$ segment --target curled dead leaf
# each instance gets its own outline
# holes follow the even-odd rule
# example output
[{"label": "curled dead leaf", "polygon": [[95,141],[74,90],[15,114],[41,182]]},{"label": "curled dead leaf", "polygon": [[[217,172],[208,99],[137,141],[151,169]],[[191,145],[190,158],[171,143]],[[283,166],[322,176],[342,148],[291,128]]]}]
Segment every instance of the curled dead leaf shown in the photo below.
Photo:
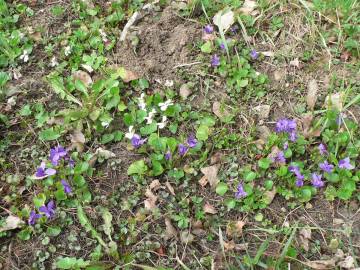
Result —
[{"label": "curled dead leaf", "polygon": [[93,83],[92,79],[88,73],[84,71],[78,70],[80,71],[76,71],[73,75],[73,79],[75,80],[79,80],[87,87]]},{"label": "curled dead leaf", "polygon": [[218,212],[215,208],[215,207],[210,204],[211,203],[206,202],[203,207],[203,211],[206,213],[212,214],[216,214]]},{"label": "curled dead leaf", "polygon": [[243,6],[238,10],[242,13],[246,15],[253,15],[253,12],[257,6],[257,5],[256,1],[250,0],[245,0],[244,4],[243,5]]},{"label": "curled dead leaf", "polygon": [[192,235],[189,231],[183,231],[182,233],[181,231],[180,238],[181,242],[185,244],[189,244],[193,242],[195,237],[194,237],[193,233]]},{"label": "curled dead leaf", "polygon": [[[219,179],[217,177],[218,171],[220,166],[217,164],[215,165],[210,166],[202,168],[201,167],[201,172],[203,173],[206,178],[207,182],[209,183],[211,187],[217,187],[215,186],[219,183]],[[200,179],[202,182],[203,184],[205,181],[204,179]]]},{"label": "curled dead leaf", "polygon": [[150,188],[147,188],[145,195],[147,198],[144,202],[145,208],[149,210],[156,208],[156,204],[158,197],[154,194]]},{"label": "curled dead leaf", "polygon": [[298,58],[295,58],[295,59],[289,62],[290,66],[292,66],[298,68],[300,67],[300,63]]},{"label": "curled dead leaf", "polygon": [[271,107],[269,106],[271,105],[260,105],[253,108],[253,109],[259,117],[261,119],[267,119],[269,116]]},{"label": "curled dead leaf", "polygon": [[313,111],[317,100],[318,86],[318,85],[315,79],[313,79],[309,81],[308,85],[308,89],[306,98],[306,102],[310,110]]},{"label": "curled dead leaf", "polygon": [[245,226],[246,222],[241,220],[235,221],[237,222],[232,221],[228,223],[226,229],[226,233],[228,237],[238,237],[242,235],[243,231],[243,227]]},{"label": "curled dead leaf", "polygon": [[226,109],[221,106],[221,103],[216,101],[216,102],[213,103],[213,105],[212,110],[215,115],[221,119],[229,116],[230,114]]},{"label": "curled dead leaf", "polygon": [[0,232],[8,231],[11,230],[16,229],[21,227],[25,224],[19,217],[11,215],[10,215],[5,219],[5,223],[2,224],[0,228]]},{"label": "curled dead leaf", "polygon": [[152,181],[149,186],[150,190],[155,190],[155,191],[159,189],[160,187],[161,189],[161,184],[158,179],[156,179]]},{"label": "curled dead leaf", "polygon": [[225,33],[231,26],[234,22],[235,21],[234,16],[234,12],[229,9],[225,10],[221,10],[215,14],[215,15],[213,18],[213,22],[219,29]]},{"label": "curled dead leaf", "polygon": [[167,181],[165,184],[165,185],[169,191],[171,195],[172,194],[174,197],[175,195],[174,189],[170,183],[170,182]]},{"label": "curled dead leaf", "polygon": [[265,192],[264,195],[264,201],[267,205],[271,204],[271,203],[275,197],[275,196],[277,192],[276,193],[276,188],[272,188],[274,189]]},{"label": "curled dead leaf", "polygon": [[216,164],[221,162],[223,156],[222,152],[217,152],[211,156],[210,163],[212,165]]},{"label": "curled dead leaf", "polygon": [[352,256],[347,256],[344,261],[339,262],[338,265],[339,267],[347,269],[354,269],[355,260],[354,259]]},{"label": "curled dead leaf", "polygon": [[331,94],[326,97],[325,102],[325,107],[328,109],[334,109],[342,112],[345,95],[345,93],[343,92],[339,92],[337,93]]},{"label": "curled dead leaf", "polygon": [[72,134],[70,135],[72,146],[71,144],[71,148],[75,148],[74,147],[78,150],[77,151],[81,153],[83,151],[85,142],[85,137],[83,133],[79,130],[74,130]]},{"label": "curled dead leaf", "polygon": [[307,228],[302,228],[299,233],[300,243],[302,247],[303,247],[305,251],[309,251],[309,240],[311,240],[311,230]]},{"label": "curled dead leaf", "polygon": [[173,237],[177,237],[178,232],[177,231],[173,225],[172,226],[171,220],[167,217],[165,217],[165,224],[166,228],[165,235],[165,239],[169,239]]},{"label": "curled dead leaf", "polygon": [[333,259],[329,259],[331,260],[320,260],[304,262],[303,263],[309,267],[318,270],[335,269],[335,260]]}]

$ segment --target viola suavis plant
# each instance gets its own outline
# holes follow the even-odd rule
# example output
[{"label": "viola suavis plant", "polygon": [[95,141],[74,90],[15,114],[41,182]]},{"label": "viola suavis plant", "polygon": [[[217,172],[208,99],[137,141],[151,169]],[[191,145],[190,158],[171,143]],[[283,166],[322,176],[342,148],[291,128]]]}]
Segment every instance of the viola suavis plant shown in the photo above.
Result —
[{"label": "viola suavis plant", "polygon": [[267,81],[267,76],[256,71],[252,66],[252,62],[253,62],[262,57],[255,49],[251,49],[236,36],[239,31],[239,27],[235,25],[231,27],[227,38],[224,33],[217,34],[213,25],[206,25],[203,30],[203,38],[204,42],[200,48],[202,52],[211,55],[210,60],[211,67],[214,69],[214,73],[219,75],[226,80],[228,94],[232,97],[240,96],[238,94],[247,94],[244,96],[248,98],[254,95],[260,97],[264,96],[266,92],[265,84]]},{"label": "viola suavis plant", "polygon": [[275,131],[269,136],[262,156],[257,163],[246,166],[242,169],[242,181],[238,182],[235,193],[235,198],[227,201],[228,208],[234,208],[237,202],[241,210],[248,211],[252,209],[258,209],[265,208],[276,194],[280,194],[287,200],[293,200],[301,202],[309,202],[320,190],[324,192],[326,199],[331,201],[335,199],[348,200],[355,194],[359,200],[359,195],[354,193],[357,184],[360,180],[360,172],[356,166],[359,153],[360,142],[354,135],[358,130],[357,124],[349,119],[345,119],[335,111],[328,111],[326,116],[318,121],[324,123],[319,139],[305,138],[298,129],[298,123],[292,119],[281,119],[276,122]]}]

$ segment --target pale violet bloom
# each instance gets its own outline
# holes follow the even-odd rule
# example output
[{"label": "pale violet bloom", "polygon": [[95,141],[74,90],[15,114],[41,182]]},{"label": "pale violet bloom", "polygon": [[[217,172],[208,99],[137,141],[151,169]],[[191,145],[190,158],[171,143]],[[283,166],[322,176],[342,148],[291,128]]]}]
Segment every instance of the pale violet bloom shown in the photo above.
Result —
[{"label": "pale violet bloom", "polygon": [[108,41],[107,35],[105,31],[101,29],[99,29],[99,32],[101,36],[104,43],[107,43]]},{"label": "pale violet bloom", "polygon": [[167,122],[167,117],[165,116],[162,117],[162,122],[158,123],[157,124],[158,128],[161,129],[162,129],[166,126]]},{"label": "pale violet bloom", "polygon": [[64,48],[64,52],[65,56],[69,56],[70,55],[72,50],[71,51],[71,46],[67,46]]},{"label": "pale violet bloom", "polygon": [[146,121],[147,119],[147,124],[151,124],[153,121],[153,119],[156,113],[156,111],[157,110],[153,109],[149,112],[148,116],[145,117]]},{"label": "pale violet bloom", "polygon": [[138,98],[139,103],[138,104],[139,108],[142,110],[146,110],[146,104],[144,100],[145,95],[143,92],[140,97],[141,98]]},{"label": "pale violet bloom", "polygon": [[57,66],[59,64],[58,61],[57,61],[55,56],[53,57],[52,58],[50,62],[50,66],[53,67]]},{"label": "pale violet bloom", "polygon": [[131,140],[134,136],[135,133],[134,126],[129,126],[129,130],[125,135],[125,137]]},{"label": "pale violet bloom", "polygon": [[29,54],[28,50],[24,50],[23,53],[19,58],[22,60],[23,60],[24,63],[28,62],[29,58]]},{"label": "pale violet bloom", "polygon": [[171,99],[168,99],[168,100],[162,103],[160,103],[158,104],[160,108],[161,111],[166,111],[169,106],[173,105],[173,103]]}]

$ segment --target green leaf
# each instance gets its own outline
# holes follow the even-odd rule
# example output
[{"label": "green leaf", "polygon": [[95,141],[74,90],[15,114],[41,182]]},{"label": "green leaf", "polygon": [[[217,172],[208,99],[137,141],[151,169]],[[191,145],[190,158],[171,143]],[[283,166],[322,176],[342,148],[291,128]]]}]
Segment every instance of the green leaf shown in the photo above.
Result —
[{"label": "green leaf", "polygon": [[23,106],[20,112],[20,115],[23,116],[27,116],[31,115],[32,112],[29,104],[28,104],[24,106]]},{"label": "green leaf", "polygon": [[58,236],[61,232],[61,228],[58,226],[51,226],[53,227],[48,227],[47,230],[47,232],[46,232],[48,236],[53,236],[51,237]]},{"label": "green leaf", "polygon": [[44,141],[49,141],[58,139],[61,135],[57,130],[56,132],[52,126],[51,128],[41,131],[39,135],[39,138]]},{"label": "green leaf", "polygon": [[271,161],[269,158],[263,158],[259,160],[258,163],[259,167],[263,169],[268,169],[270,167]]},{"label": "green leaf", "polygon": [[153,124],[150,124],[140,128],[140,133],[143,135],[148,135],[155,132],[156,130],[157,132],[157,127],[156,123],[151,123]]},{"label": "green leaf", "polygon": [[145,174],[148,168],[145,163],[144,160],[139,160],[134,162],[128,167],[127,173],[128,175],[137,174],[141,175]]},{"label": "green leaf", "polygon": [[82,259],[78,259],[74,257],[64,257],[66,258],[61,258],[58,260],[57,260],[55,264],[58,269],[78,269],[83,268],[89,266],[90,262],[89,261],[85,261]]},{"label": "green leaf", "polygon": [[79,174],[75,174],[73,178],[73,181],[77,187],[82,187],[84,186],[86,182],[85,178],[81,175]]},{"label": "green leaf", "polygon": [[32,230],[30,227],[26,227],[28,228],[25,228],[18,233],[17,236],[20,239],[24,241],[26,241],[30,239],[31,238],[31,234]]},{"label": "green leaf", "polygon": [[209,41],[208,41],[202,45],[200,49],[201,49],[201,52],[205,53],[209,53],[208,54],[212,52],[212,43]]},{"label": "green leaf", "polygon": [[111,235],[113,231],[112,220],[113,219],[112,215],[107,208],[102,208],[101,211],[102,217],[104,221],[103,228],[105,234],[109,237],[110,241],[112,241]]},{"label": "green leaf", "polygon": [[351,197],[353,193],[356,189],[356,185],[354,181],[346,179],[342,184],[340,188],[337,192],[338,197],[343,200],[349,200]]},{"label": "green leaf", "polygon": [[196,135],[197,139],[204,141],[206,141],[208,139],[209,133],[209,127],[205,125],[200,125],[198,129],[197,130]]},{"label": "green leaf", "polygon": [[216,189],[216,193],[220,195],[221,196],[222,196],[228,191],[228,187],[226,183],[221,182],[217,185]]},{"label": "green leaf", "polygon": [[77,79],[75,81],[75,88],[86,95],[87,97],[88,95],[87,89],[85,85],[81,80]]},{"label": "green leaf", "polygon": [[251,171],[247,171],[244,175],[244,180],[247,182],[253,181],[256,177],[257,176],[255,172]]},{"label": "green leaf", "polygon": [[299,200],[302,202],[307,202],[311,200],[312,196],[312,192],[310,187],[302,187],[300,192],[300,196]]},{"label": "green leaf", "polygon": [[85,172],[89,169],[89,163],[87,162],[78,162],[75,167],[74,169],[74,173],[77,174],[81,174]]},{"label": "green leaf", "polygon": [[106,144],[114,140],[114,134],[110,133],[111,134],[104,134],[101,139],[101,143],[104,144]]},{"label": "green leaf", "polygon": [[59,77],[59,76],[55,74],[52,74],[47,77],[47,78],[50,85],[53,89],[60,97],[61,98],[70,101],[79,105],[82,107],[82,103],[68,92],[65,88],[63,81],[63,79]]},{"label": "green leaf", "polygon": [[40,207],[44,205],[46,200],[46,195],[43,193],[39,193],[37,196],[33,197],[33,200],[35,207],[39,208]]},{"label": "green leaf", "polygon": [[153,160],[152,161],[152,175],[155,176],[161,175],[164,171],[164,169],[160,162]]}]

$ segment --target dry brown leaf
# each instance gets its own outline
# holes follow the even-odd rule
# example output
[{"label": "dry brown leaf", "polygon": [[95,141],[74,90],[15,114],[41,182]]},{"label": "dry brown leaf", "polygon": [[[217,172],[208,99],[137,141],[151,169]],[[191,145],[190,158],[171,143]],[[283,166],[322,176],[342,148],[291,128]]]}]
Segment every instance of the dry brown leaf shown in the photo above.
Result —
[{"label": "dry brown leaf", "polygon": [[203,31],[202,39],[205,41],[210,41],[215,40],[216,36],[217,35],[212,34],[208,34],[204,32]]},{"label": "dry brown leaf", "polygon": [[[203,173],[211,187],[217,187],[215,186],[219,183],[219,179],[217,177],[218,171],[220,166],[217,164],[215,165],[210,166],[202,168],[201,167],[201,172]],[[204,181],[205,180],[200,179],[203,183]]]},{"label": "dry brown leaf", "polygon": [[70,136],[72,145],[72,149],[74,147],[76,147],[77,151],[81,153],[82,152],[83,152],[85,141],[86,141],[85,138],[84,134],[79,130],[74,130],[72,134]]},{"label": "dry brown leaf", "polygon": [[270,51],[264,51],[260,53],[267,57],[274,57],[275,53],[274,55],[274,52]]},{"label": "dry brown leaf", "polygon": [[212,165],[216,164],[221,162],[223,156],[222,152],[216,152],[215,154],[211,156],[210,163]]},{"label": "dry brown leaf", "polygon": [[42,40],[42,37],[41,32],[37,32],[39,31],[35,32],[29,35],[34,41],[38,42]]},{"label": "dry brown leaf", "polygon": [[190,88],[189,84],[184,84],[180,87],[179,94],[181,97],[181,98],[185,100],[189,96],[192,94],[192,90]]},{"label": "dry brown leaf", "polygon": [[260,139],[264,142],[266,142],[268,138],[271,133],[270,129],[266,126],[257,126],[256,129],[257,129],[257,133],[259,138]]},{"label": "dry brown leaf", "polygon": [[93,83],[92,79],[88,73],[84,71],[78,70],[80,71],[76,71],[73,75],[74,80],[81,80],[79,81],[83,82],[86,87],[92,84]]},{"label": "dry brown leaf", "polygon": [[224,240],[223,244],[224,248],[226,251],[230,251],[235,249],[235,242],[232,240],[228,242],[225,242]]},{"label": "dry brown leaf", "polygon": [[243,5],[243,6],[238,10],[242,13],[246,15],[251,15],[257,6],[257,5],[256,1],[250,0],[245,0],[244,4]]},{"label": "dry brown leaf", "polygon": [[212,110],[215,115],[221,119],[225,117],[227,117],[231,114],[224,108],[222,108],[221,103],[216,101],[216,102],[213,103],[213,105]]},{"label": "dry brown leaf", "polygon": [[[282,151],[276,146],[273,146],[271,152],[267,157],[272,160],[274,160],[278,154],[279,153]],[[275,162],[280,165],[284,165],[286,163],[280,162]]]},{"label": "dry brown leaf", "polygon": [[321,128],[313,129],[312,126],[313,115],[310,113],[308,113],[304,115],[301,120],[302,126],[303,134],[305,138],[319,137],[321,133]]},{"label": "dry brown leaf", "polygon": [[150,188],[148,188],[145,193],[145,195],[147,198],[144,202],[145,208],[151,210],[155,208],[156,208],[156,204],[158,197],[155,195],[153,193]]},{"label": "dry brown leaf", "polygon": [[203,225],[201,221],[199,220],[196,221],[192,224],[192,228],[197,229],[202,229],[203,227]]},{"label": "dry brown leaf", "polygon": [[306,98],[306,102],[310,110],[313,111],[317,100],[318,86],[318,85],[315,79],[313,79],[309,81],[308,85],[308,89]]},{"label": "dry brown leaf", "polygon": [[160,187],[161,189],[161,184],[158,179],[156,179],[152,181],[149,186],[150,190],[155,190],[155,191],[159,189]]},{"label": "dry brown leaf", "polygon": [[301,245],[304,249],[305,251],[309,251],[309,240],[311,240],[311,230],[307,228],[302,228],[299,233],[299,237],[300,239]]},{"label": "dry brown leaf", "polygon": [[353,257],[351,256],[347,256],[344,261],[339,262],[338,265],[339,267],[347,269],[354,269],[354,265],[355,261]]},{"label": "dry brown leaf", "polygon": [[269,205],[273,200],[276,194],[276,189],[275,186],[272,190],[268,191],[267,190],[264,194],[264,197],[265,203]]},{"label": "dry brown leaf", "polygon": [[166,225],[165,238],[166,240],[171,238],[174,237],[176,238],[178,233],[174,226],[172,225],[171,220],[167,217],[165,217],[165,227]]},{"label": "dry brown leaf", "polygon": [[231,26],[234,22],[235,21],[234,17],[234,13],[232,10],[228,9],[226,10],[221,10],[217,12],[213,18],[213,23],[220,29],[225,33]]},{"label": "dry brown leaf", "polygon": [[170,183],[170,182],[167,181],[165,184],[165,185],[169,191],[174,197],[175,195],[174,189]]},{"label": "dry brown leaf", "polygon": [[253,109],[259,117],[261,119],[267,119],[269,117],[270,111],[270,105],[260,105],[253,108]]},{"label": "dry brown leaf", "polygon": [[22,227],[23,224],[24,226],[24,223],[19,217],[11,215],[9,215],[6,219],[4,224],[2,224],[0,228],[0,232],[8,231],[11,230],[16,229]]},{"label": "dry brown leaf", "polygon": [[243,231],[243,227],[245,226],[246,222],[245,222],[241,220],[235,222],[233,221],[232,221],[227,224],[226,230],[226,234],[230,237],[238,237],[242,235]]},{"label": "dry brown leaf", "polygon": [[199,183],[202,187],[205,187],[207,185],[208,181],[207,176],[204,175],[204,176],[200,178]]},{"label": "dry brown leaf", "polygon": [[211,203],[206,202],[203,207],[203,211],[206,213],[212,214],[216,214],[218,212],[215,208],[215,207],[210,204]]},{"label": "dry brown leaf", "polygon": [[295,59],[289,62],[290,66],[292,66],[298,68],[300,67],[300,63],[298,58],[295,58]]},{"label": "dry brown leaf", "polygon": [[138,74],[130,70],[126,70],[125,68],[125,75],[126,76],[122,77],[123,81],[127,83],[128,82],[139,79],[141,77]]},{"label": "dry brown leaf", "polygon": [[329,259],[331,260],[320,260],[314,261],[302,262],[307,266],[317,270],[335,269],[335,260],[333,259]]}]

